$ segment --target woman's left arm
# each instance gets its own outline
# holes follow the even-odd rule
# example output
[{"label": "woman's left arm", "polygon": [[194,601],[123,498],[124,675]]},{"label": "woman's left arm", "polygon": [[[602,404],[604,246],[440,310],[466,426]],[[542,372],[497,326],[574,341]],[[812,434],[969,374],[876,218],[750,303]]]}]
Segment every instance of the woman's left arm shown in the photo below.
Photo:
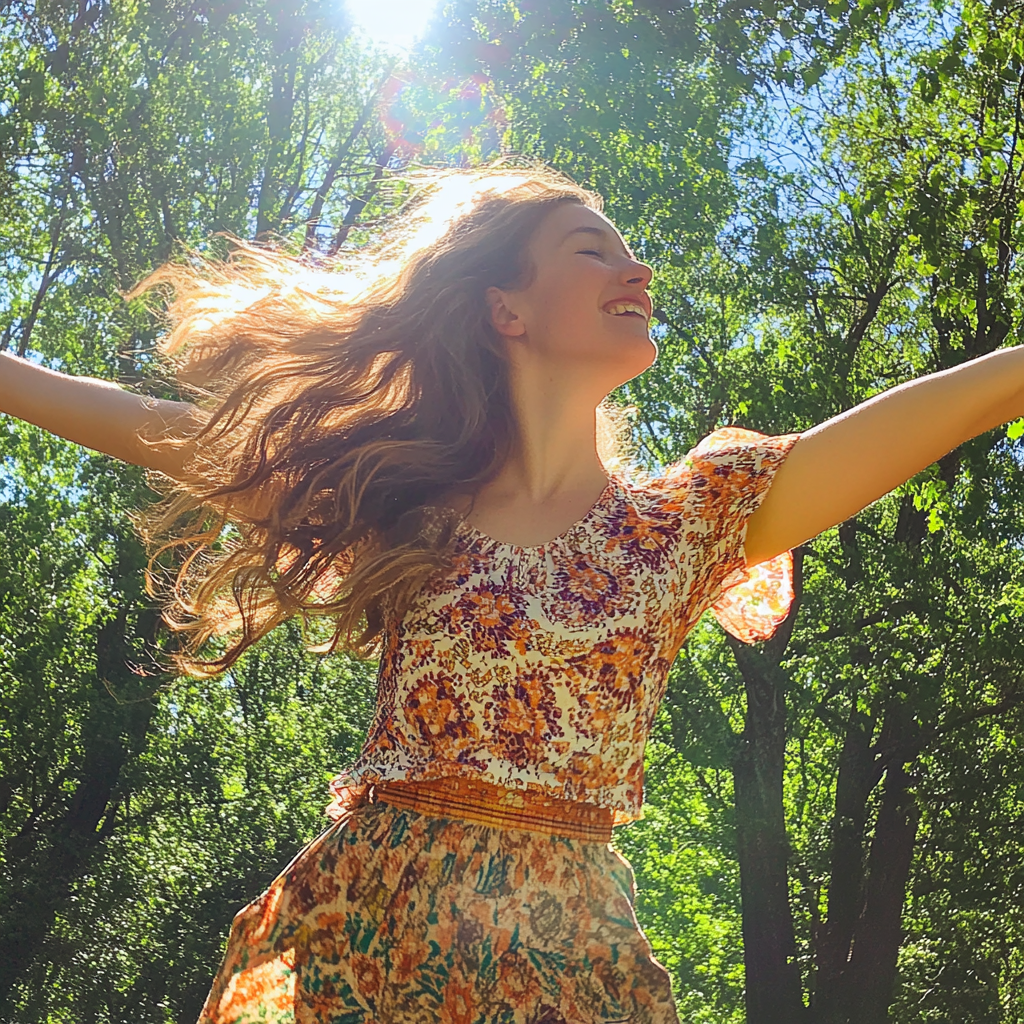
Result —
[{"label": "woman's left arm", "polygon": [[750,517],[745,546],[748,565],[754,565],[798,545],[850,517],[970,438],[1024,415],[1024,346],[1000,350],[957,367],[922,377],[889,390],[809,430],[800,437],[779,470],[760,508]]}]

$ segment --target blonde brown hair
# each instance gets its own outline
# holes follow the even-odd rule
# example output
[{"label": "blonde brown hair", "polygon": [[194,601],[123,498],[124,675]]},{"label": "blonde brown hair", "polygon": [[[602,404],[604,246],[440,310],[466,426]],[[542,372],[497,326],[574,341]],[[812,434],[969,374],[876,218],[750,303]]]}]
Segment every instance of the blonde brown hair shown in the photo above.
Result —
[{"label": "blonde brown hair", "polygon": [[[325,269],[277,251],[236,242],[229,260],[166,265],[140,284],[137,293],[163,284],[172,289],[162,353],[201,411],[201,423],[190,436],[162,442],[188,445],[185,479],[165,485],[166,499],[140,518],[140,528],[157,556],[171,549],[185,554],[167,578],[165,618],[190,640],[178,663],[191,674],[208,675],[227,668],[251,644],[292,615],[330,617],[334,629],[321,651],[344,647],[366,654],[430,576],[446,566],[458,515],[440,503],[450,494],[472,494],[499,471],[515,443],[516,430],[503,347],[490,322],[484,291],[528,285],[527,243],[546,214],[564,202],[601,209],[601,198],[547,168],[440,172],[416,183],[416,193],[377,244],[345,254]],[[611,470],[620,423],[606,414],[602,454]],[[227,638],[220,656],[200,661],[198,649],[212,636]],[[154,559],[150,583],[159,583]]]}]

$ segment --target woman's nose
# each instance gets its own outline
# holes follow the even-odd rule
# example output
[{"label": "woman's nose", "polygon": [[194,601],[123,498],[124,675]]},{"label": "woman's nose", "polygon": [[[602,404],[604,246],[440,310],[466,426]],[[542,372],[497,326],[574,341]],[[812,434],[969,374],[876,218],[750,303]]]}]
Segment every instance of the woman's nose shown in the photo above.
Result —
[{"label": "woman's nose", "polygon": [[653,270],[647,265],[635,260],[630,260],[624,271],[624,277],[625,283],[632,285],[639,285],[646,289],[650,282],[653,276]]}]

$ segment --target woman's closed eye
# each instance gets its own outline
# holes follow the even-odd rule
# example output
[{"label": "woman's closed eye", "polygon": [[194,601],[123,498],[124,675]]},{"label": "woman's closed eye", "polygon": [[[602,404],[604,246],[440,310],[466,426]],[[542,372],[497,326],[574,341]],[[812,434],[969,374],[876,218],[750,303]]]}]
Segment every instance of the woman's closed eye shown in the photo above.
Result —
[{"label": "woman's closed eye", "polygon": [[599,258],[604,259],[604,255],[602,252],[595,250],[579,250],[576,254],[582,254],[595,256]]}]

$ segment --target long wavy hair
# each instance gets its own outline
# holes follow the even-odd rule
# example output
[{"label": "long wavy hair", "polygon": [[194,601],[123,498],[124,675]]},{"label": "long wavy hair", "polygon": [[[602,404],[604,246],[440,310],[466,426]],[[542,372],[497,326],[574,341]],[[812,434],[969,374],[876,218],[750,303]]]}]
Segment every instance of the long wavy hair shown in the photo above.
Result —
[{"label": "long wavy hair", "polygon": [[[545,215],[563,203],[601,209],[601,198],[550,169],[497,167],[470,172],[446,171],[414,183],[414,194],[374,243],[344,254],[327,266],[235,240],[229,259],[167,264],[140,284],[134,294],[167,285],[168,328],[159,350],[198,410],[194,429],[150,443],[183,446],[182,479],[159,481],[165,499],[139,516],[140,531],[151,547],[150,589],[163,596],[169,625],[188,636],[178,666],[193,675],[211,675],[230,666],[246,648],[292,615],[325,617],[334,623],[328,639],[314,649],[372,653],[388,622],[401,615],[425,581],[447,566],[459,515],[444,503],[453,494],[471,495],[498,473],[517,441],[505,351],[484,303],[487,287],[522,288],[532,279],[526,246]],[[606,409],[601,434],[605,464],[613,462],[618,427]],[[201,659],[198,652],[211,637],[224,638],[215,657]]]}]

